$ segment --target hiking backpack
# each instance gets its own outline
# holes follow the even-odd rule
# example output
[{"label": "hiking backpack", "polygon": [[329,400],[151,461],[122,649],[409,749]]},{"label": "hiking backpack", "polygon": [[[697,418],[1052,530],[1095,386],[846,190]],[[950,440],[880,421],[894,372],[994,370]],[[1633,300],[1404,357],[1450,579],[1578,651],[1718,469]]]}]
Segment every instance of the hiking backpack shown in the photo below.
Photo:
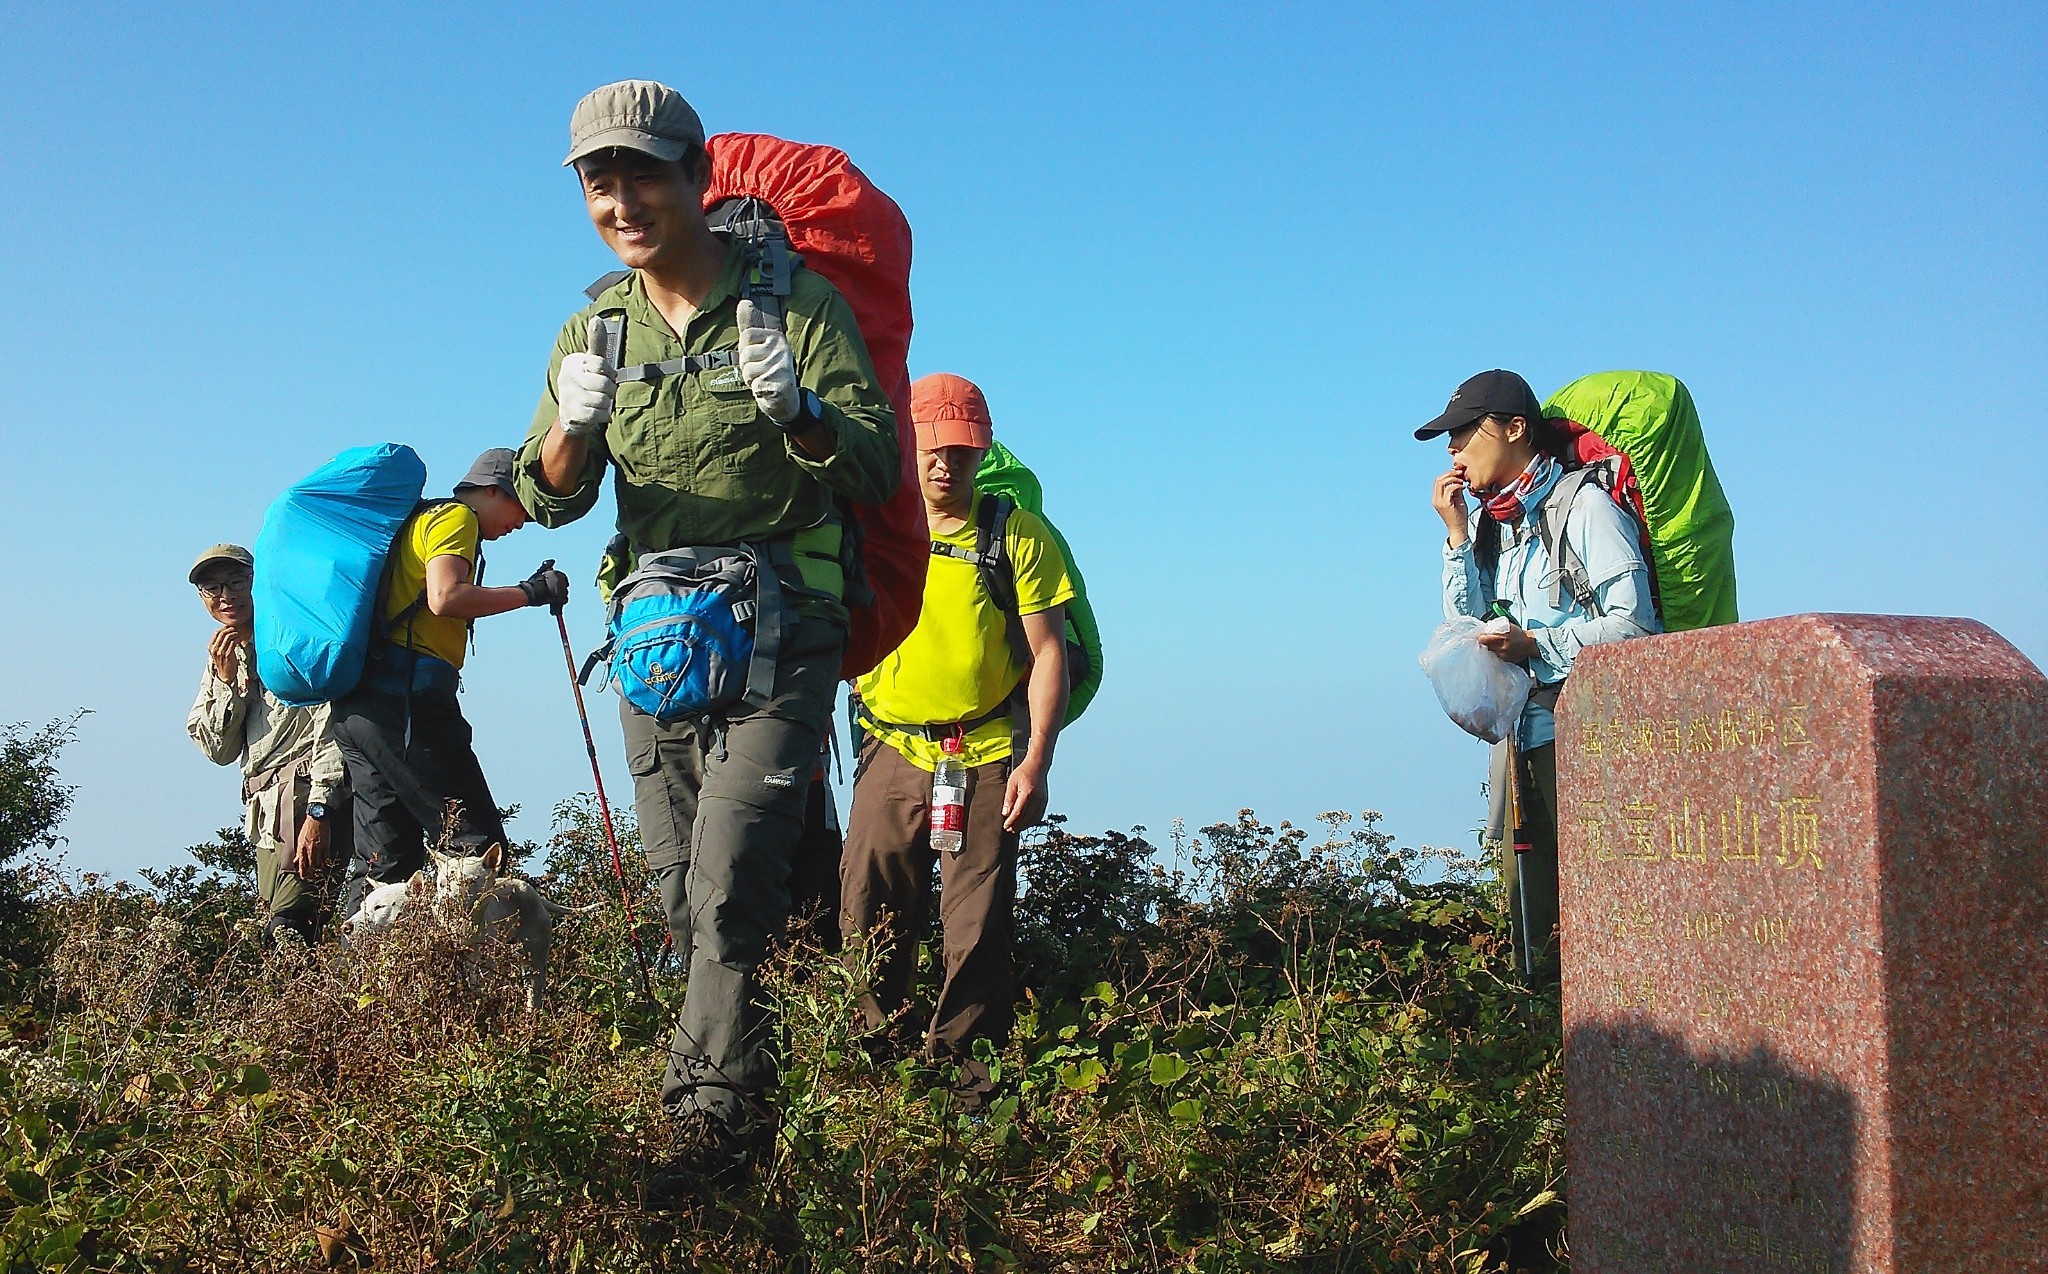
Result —
[{"label": "hiking backpack", "polygon": [[1734,516],[1711,463],[1697,411],[1687,388],[1673,376],[1649,371],[1619,371],[1585,376],[1556,392],[1543,410],[1565,437],[1567,469],[1539,512],[1538,531],[1557,568],[1550,586],[1553,606],[1566,590],[1591,614],[1601,613],[1584,565],[1564,535],[1565,522],[1578,489],[1591,482],[1636,519],[1657,607],[1666,631],[1677,632],[1738,621],[1733,546]]},{"label": "hiking backpack", "polygon": [[[761,134],[714,135],[706,145],[712,172],[704,200],[711,227],[742,240],[749,254],[741,294],[780,324],[793,270],[800,263],[835,285],[852,310],[882,389],[894,407],[899,451],[899,486],[881,506],[839,501],[843,517],[842,562],[850,624],[839,676],[849,680],[874,668],[914,628],[922,601],[929,537],[915,473],[915,434],[910,418],[907,355],[912,323],[909,289],[911,233],[901,209],[836,148],[790,142]],[[618,369],[619,381],[653,380],[735,364],[735,350]],[[612,358],[625,348],[623,311],[601,313]],[[630,273],[618,270],[596,281],[586,292],[593,301]],[[627,591],[622,579],[614,603]],[[615,660],[614,675],[628,673]]]},{"label": "hiking backpack", "polygon": [[411,447],[388,443],[346,450],[280,495],[267,510],[255,545],[254,591],[256,672],[264,687],[283,703],[298,708],[331,701],[352,691],[360,681],[373,636],[387,558],[397,536],[421,503],[427,470]]},{"label": "hiking backpack", "polygon": [[1009,559],[1006,537],[1008,519],[1017,507],[1025,508],[1040,518],[1060,550],[1076,594],[1065,607],[1069,694],[1066,724],[1077,721],[1099,691],[1102,681],[1102,654],[1099,632],[1081,573],[1065,536],[1043,515],[1042,487],[1034,473],[999,441],[992,442],[977,473],[976,545],[972,552],[932,540],[931,554],[967,559],[976,564],[989,597],[1005,615],[1007,637],[1020,662],[1028,668],[1030,659],[1019,613],[1013,562]]}]

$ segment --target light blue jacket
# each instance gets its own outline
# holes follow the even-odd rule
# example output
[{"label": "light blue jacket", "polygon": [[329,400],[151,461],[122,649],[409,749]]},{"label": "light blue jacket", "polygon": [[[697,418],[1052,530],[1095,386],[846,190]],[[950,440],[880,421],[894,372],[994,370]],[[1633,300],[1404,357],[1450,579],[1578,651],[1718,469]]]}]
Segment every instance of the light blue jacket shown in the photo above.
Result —
[{"label": "light blue jacket", "polygon": [[[1496,571],[1481,570],[1476,554],[1477,513],[1463,546],[1444,545],[1444,615],[1483,617],[1497,597],[1511,605],[1514,622],[1529,631],[1539,651],[1526,666],[1539,685],[1558,685],[1569,675],[1578,652],[1588,646],[1662,632],[1653,601],[1649,570],[1643,559],[1635,521],[1592,483],[1580,485],[1565,523],[1565,537],[1583,562],[1601,614],[1596,616],[1575,602],[1569,589],[1560,589],[1556,607],[1548,597],[1555,568],[1537,530],[1534,509],[1501,532],[1501,549]],[[1553,742],[1556,731],[1551,709],[1532,701],[1525,709],[1517,730],[1518,746],[1527,751]]]}]

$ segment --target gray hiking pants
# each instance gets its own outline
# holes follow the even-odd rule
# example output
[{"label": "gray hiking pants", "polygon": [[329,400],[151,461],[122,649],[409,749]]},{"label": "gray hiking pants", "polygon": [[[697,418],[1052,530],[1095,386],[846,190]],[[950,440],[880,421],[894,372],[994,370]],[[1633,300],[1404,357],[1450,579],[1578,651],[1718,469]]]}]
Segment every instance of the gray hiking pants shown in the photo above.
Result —
[{"label": "gray hiking pants", "polygon": [[792,863],[804,830],[806,801],[834,704],[844,630],[807,618],[786,633],[771,700],[764,708],[738,703],[721,722],[687,720],[665,725],[621,702],[621,714],[643,848],[664,902],[671,934],[689,972],[686,996],[672,1040],[662,1092],[663,1105],[674,1115],[701,1108],[738,1128],[774,1081],[773,1024],[759,993],[755,972],[790,917]]}]

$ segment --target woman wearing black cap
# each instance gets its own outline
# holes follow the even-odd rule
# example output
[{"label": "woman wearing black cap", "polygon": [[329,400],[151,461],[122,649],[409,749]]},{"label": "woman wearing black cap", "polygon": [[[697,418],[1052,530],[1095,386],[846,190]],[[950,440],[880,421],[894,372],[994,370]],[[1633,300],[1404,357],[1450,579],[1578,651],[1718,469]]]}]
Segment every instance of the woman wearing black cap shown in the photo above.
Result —
[{"label": "woman wearing black cap", "polygon": [[[1634,519],[1592,481],[1566,480],[1565,447],[1524,378],[1496,369],[1470,378],[1454,393],[1444,413],[1414,433],[1420,441],[1447,434],[1452,467],[1434,482],[1432,505],[1447,527],[1443,579],[1445,615],[1495,619],[1479,642],[1501,659],[1524,667],[1536,683],[1516,731],[1494,749],[1488,838],[1501,847],[1500,870],[1507,887],[1517,967],[1535,983],[1556,979],[1557,865],[1554,704],[1579,649],[1662,631]],[[1567,573],[1552,555],[1573,562],[1572,587],[1560,586]],[[1481,502],[1476,511],[1467,506],[1468,491]]]}]

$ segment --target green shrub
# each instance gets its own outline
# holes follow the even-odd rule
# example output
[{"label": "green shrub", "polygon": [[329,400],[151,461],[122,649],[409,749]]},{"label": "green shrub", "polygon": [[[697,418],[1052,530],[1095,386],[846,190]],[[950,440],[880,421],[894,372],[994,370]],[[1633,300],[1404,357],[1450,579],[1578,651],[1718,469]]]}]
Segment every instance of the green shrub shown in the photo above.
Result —
[{"label": "green shrub", "polygon": [[69,809],[74,789],[59,782],[56,761],[63,748],[75,739],[79,714],[32,731],[21,722],[0,727],[0,1003],[14,1003],[33,985],[32,974],[49,939],[34,899],[49,867],[25,856],[54,849],[63,841],[56,831]]},{"label": "green shrub", "polygon": [[763,975],[784,1024],[782,1118],[773,1157],[750,1187],[669,1213],[644,1208],[640,1183],[667,1141],[655,1093],[679,983],[629,821],[621,829],[634,933],[651,961],[655,1003],[641,995],[609,852],[587,796],[559,806],[541,880],[558,902],[595,908],[561,926],[548,1007],[527,1015],[510,951],[467,948],[423,917],[353,948],[265,950],[247,925],[214,923],[223,899],[175,879],[151,891],[89,879],[50,893],[52,1012],[18,1024],[0,1086],[0,1269],[271,1270],[365,1261],[380,1269],[1247,1271],[1548,1269],[1563,1219],[1556,1006],[1503,982],[1505,925],[1489,884],[1467,860],[1394,848],[1373,817],[1328,816],[1323,838],[1241,817],[1175,841],[1173,868],[1159,866],[1141,831],[1084,838],[1053,824],[1027,846],[1019,926],[1027,992],[1010,1039],[983,1049],[999,1099],[979,1114],[960,1109],[948,1075],[920,1061],[872,1061],[853,1023],[869,951],[782,950]]}]

